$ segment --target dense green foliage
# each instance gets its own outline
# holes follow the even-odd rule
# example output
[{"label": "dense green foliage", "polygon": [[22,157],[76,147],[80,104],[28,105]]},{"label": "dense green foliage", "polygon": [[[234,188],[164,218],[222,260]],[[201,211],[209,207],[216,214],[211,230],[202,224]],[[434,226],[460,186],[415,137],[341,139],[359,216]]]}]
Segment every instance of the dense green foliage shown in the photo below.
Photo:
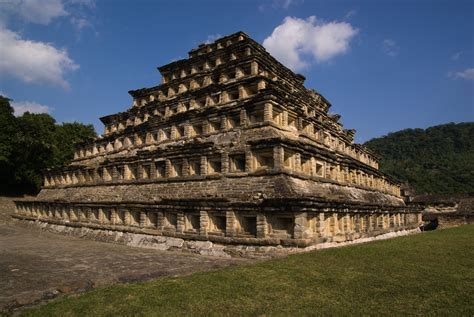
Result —
[{"label": "dense green foliage", "polygon": [[15,145],[12,136],[17,132],[17,123],[13,114],[13,109],[10,105],[8,99],[4,98],[0,95],[0,188],[9,188],[14,182],[14,174],[13,152]]},{"label": "dense green foliage", "polygon": [[401,181],[405,182],[419,194],[442,194],[446,195],[460,193],[474,193],[474,123],[451,123],[423,129],[408,129],[389,134],[383,137],[370,140],[365,145],[381,156],[380,169]]},{"label": "dense green foliage", "polygon": [[34,193],[38,191],[42,182],[41,170],[63,165],[73,158],[74,144],[96,136],[93,126],[76,123],[70,123],[56,124],[55,120],[48,114],[36,114],[26,113],[19,117],[15,117],[8,99],[0,96],[0,194],[11,194]]},{"label": "dense green foliage", "polygon": [[422,316],[474,316],[474,249],[472,243],[474,236],[474,225],[467,225],[462,227],[430,232],[388,240],[335,249],[328,249],[250,265],[222,269],[211,272],[194,274],[189,276],[160,279],[144,283],[114,286],[96,290],[83,295],[65,298],[25,312],[26,316],[242,316]]}]

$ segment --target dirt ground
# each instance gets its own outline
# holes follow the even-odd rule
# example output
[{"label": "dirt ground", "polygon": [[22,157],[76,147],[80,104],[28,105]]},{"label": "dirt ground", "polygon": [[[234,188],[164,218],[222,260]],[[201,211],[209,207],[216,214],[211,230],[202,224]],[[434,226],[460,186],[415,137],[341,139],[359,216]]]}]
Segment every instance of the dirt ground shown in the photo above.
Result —
[{"label": "dirt ground", "polygon": [[200,256],[175,252],[150,250],[111,244],[64,236],[42,231],[38,228],[22,225],[12,220],[9,214],[15,209],[11,198],[0,198],[0,312],[8,313],[23,307],[41,303],[65,294],[83,292],[98,287],[119,283],[142,281],[159,277],[183,275],[228,266],[249,263],[249,260],[219,258]]}]

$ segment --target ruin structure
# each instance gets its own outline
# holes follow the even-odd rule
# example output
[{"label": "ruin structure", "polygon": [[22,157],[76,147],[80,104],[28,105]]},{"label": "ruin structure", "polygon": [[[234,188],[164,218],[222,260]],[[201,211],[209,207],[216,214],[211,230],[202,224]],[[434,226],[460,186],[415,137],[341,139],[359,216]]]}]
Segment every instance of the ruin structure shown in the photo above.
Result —
[{"label": "ruin structure", "polygon": [[378,158],[364,146],[354,143],[354,130],[344,129],[337,114],[329,114],[331,104],[315,90],[304,87],[304,76],[294,73],[276,60],[260,45],[242,31],[190,50],[188,58],[159,67],[163,80],[158,86],[129,91],[134,100],[128,110],[100,118],[105,126],[104,134],[96,139],[78,146],[73,161],[66,167],[45,171],[43,188],[35,199],[16,201],[16,218],[74,227],[149,235],[163,242],[176,241],[175,246],[184,248],[197,241],[218,245],[226,252],[235,248],[256,250],[291,247],[300,248],[324,242],[339,242],[419,227],[421,214],[407,209],[400,195],[400,184],[378,170]]}]

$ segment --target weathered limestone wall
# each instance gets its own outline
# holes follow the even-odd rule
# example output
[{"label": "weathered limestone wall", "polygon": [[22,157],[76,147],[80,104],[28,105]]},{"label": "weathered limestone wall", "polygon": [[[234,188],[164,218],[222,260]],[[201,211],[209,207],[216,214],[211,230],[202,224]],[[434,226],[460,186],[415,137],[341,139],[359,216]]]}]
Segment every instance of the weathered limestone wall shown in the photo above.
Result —
[{"label": "weathered limestone wall", "polygon": [[386,233],[418,228],[421,222],[421,213],[411,212],[400,206],[382,207],[378,205],[347,204],[298,198],[293,200],[283,199],[270,200],[264,199],[258,202],[232,203],[221,199],[149,202],[95,202],[21,201],[16,202],[17,208],[14,217],[18,219],[42,222],[69,227],[148,235],[183,239],[187,241],[205,241],[225,245],[288,247],[303,248],[329,242],[344,242],[381,235]]},{"label": "weathered limestone wall", "polygon": [[365,190],[358,188],[328,183],[319,183],[309,180],[300,179],[282,174],[278,175],[235,177],[223,177],[219,176],[203,178],[198,177],[194,180],[175,180],[146,184],[110,185],[82,186],[50,189],[46,188],[42,189],[37,198],[38,200],[61,201],[113,201],[117,202],[124,201],[142,201],[147,202],[158,201],[162,199],[187,199],[217,197],[224,197],[232,201],[260,200],[264,194],[266,198],[285,198],[306,197],[337,201],[381,204],[391,206],[404,206],[402,199],[376,191]]},{"label": "weathered limestone wall", "polygon": [[437,224],[437,228],[445,228],[474,223],[474,199],[472,196],[460,197],[431,197],[423,197],[424,200],[420,202],[421,198],[417,198],[416,202],[412,203],[413,206],[422,212],[425,223],[436,222]]},{"label": "weathered limestone wall", "polygon": [[136,247],[160,250],[179,251],[204,255],[224,257],[270,257],[295,253],[306,252],[316,250],[357,244],[386,239],[419,233],[420,229],[402,229],[398,231],[389,232],[370,237],[366,237],[344,242],[325,242],[315,245],[304,247],[300,247],[265,245],[253,245],[223,244],[218,242],[189,240],[179,238],[138,233],[126,232],[111,230],[97,229],[85,227],[75,227],[64,225],[52,224],[47,222],[27,220],[18,220],[24,223],[33,226],[38,226],[43,230],[55,233],[87,239]]},{"label": "weathered limestone wall", "polygon": [[438,228],[446,228],[459,226],[467,224],[471,224],[474,223],[474,214],[462,214],[458,213],[454,212],[456,213],[446,213],[437,215],[438,223]]},{"label": "weathered limestone wall", "polygon": [[[399,188],[374,169],[360,164],[352,158],[349,159],[344,151],[335,151],[310,140],[307,136],[299,139],[297,134],[288,131],[284,132],[272,125],[263,124],[240,130],[226,131],[218,130],[217,134],[209,135],[204,138],[168,141],[164,144],[133,148],[128,147],[122,151],[93,158],[83,166],[74,164],[68,167],[67,171],[63,170],[45,175],[45,188],[56,188],[100,184],[138,183],[160,181],[177,177],[191,180],[199,176],[213,175],[238,176],[260,172],[265,169],[275,172],[283,171],[320,182],[332,182],[375,190],[400,197]],[[276,144],[275,139],[285,140]]]}]

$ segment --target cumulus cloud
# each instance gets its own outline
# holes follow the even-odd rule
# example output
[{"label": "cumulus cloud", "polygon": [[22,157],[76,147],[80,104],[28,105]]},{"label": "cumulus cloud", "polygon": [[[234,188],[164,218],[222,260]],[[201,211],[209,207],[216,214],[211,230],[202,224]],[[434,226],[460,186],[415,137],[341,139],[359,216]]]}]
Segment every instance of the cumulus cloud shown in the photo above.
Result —
[{"label": "cumulus cloud", "polygon": [[0,64],[0,74],[13,76],[29,83],[34,82],[56,84],[68,89],[68,83],[64,78],[66,71],[74,71],[80,67],[68,56],[67,50],[58,49],[49,43],[27,40],[22,39],[20,35],[7,29],[0,28]]},{"label": "cumulus cloud", "polygon": [[474,80],[474,68],[469,68],[462,71],[456,72],[450,72],[447,76],[453,79],[461,79],[470,80]]},{"label": "cumulus cloud", "polygon": [[53,109],[45,105],[40,104],[35,102],[26,101],[20,102],[16,102],[12,101],[11,104],[14,110],[14,115],[16,116],[20,116],[24,114],[25,112],[36,113],[50,113]]},{"label": "cumulus cloud", "polygon": [[17,15],[24,20],[28,22],[33,23],[47,25],[55,18],[63,16],[67,16],[69,14],[66,10],[62,1],[60,0],[15,0],[11,1],[4,1],[0,7],[8,13]]},{"label": "cumulus cloud", "polygon": [[452,60],[454,61],[459,60],[460,56],[461,58],[462,52],[463,51],[461,51],[454,53],[451,57]]},{"label": "cumulus cloud", "polygon": [[30,23],[46,25],[50,24],[54,19],[66,16],[70,17],[70,23],[79,33],[84,29],[89,28],[94,29],[93,25],[87,17],[90,12],[96,8],[95,0],[14,0],[2,1],[0,0],[0,25],[7,25],[8,19],[13,16],[15,16],[26,22]]},{"label": "cumulus cloud", "polygon": [[[10,104],[14,110],[14,115],[16,116],[20,116],[24,114],[25,112],[36,113],[51,113],[54,109],[48,106],[40,104],[36,102],[26,101],[24,101],[16,102],[12,100],[11,99]],[[6,98],[9,98],[7,94],[5,92],[1,91],[0,92],[0,96],[2,96]]]},{"label": "cumulus cloud", "polygon": [[386,54],[389,56],[394,57],[398,55],[399,49],[397,43],[392,39],[384,39],[382,43],[382,48],[385,54]]},{"label": "cumulus cloud", "polygon": [[309,18],[303,19],[292,17],[286,17],[281,24],[274,29],[271,35],[264,40],[263,45],[272,55],[292,70],[297,71],[308,67],[312,61],[321,62],[327,61],[338,55],[342,54],[348,51],[350,41],[359,31],[347,22],[337,22],[335,21],[326,23],[317,21],[316,16],[310,16]]}]

